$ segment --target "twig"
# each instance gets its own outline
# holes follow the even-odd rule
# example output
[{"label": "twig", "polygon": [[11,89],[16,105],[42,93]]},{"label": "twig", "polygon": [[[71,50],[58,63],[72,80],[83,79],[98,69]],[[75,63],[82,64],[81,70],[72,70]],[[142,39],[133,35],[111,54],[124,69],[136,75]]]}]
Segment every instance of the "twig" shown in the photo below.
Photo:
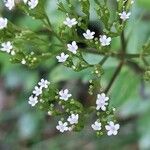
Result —
[{"label": "twig", "polygon": [[115,80],[118,76],[120,72],[124,62],[122,61],[121,61],[115,71],[108,85],[105,90],[106,95],[112,86]]}]

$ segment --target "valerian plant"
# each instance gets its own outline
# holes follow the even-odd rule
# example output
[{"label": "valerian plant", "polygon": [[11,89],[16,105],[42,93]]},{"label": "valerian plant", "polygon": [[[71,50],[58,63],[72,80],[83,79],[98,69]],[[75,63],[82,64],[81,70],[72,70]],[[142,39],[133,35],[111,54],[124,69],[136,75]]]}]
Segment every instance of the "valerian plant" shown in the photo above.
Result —
[{"label": "valerian plant", "polygon": [[[95,104],[88,107],[83,106],[81,102],[72,96],[72,91],[68,89],[57,89],[55,83],[42,79],[39,82],[35,87],[30,97],[28,102],[32,107],[36,107],[48,113],[48,115],[55,116],[60,116],[56,129],[61,132],[70,131],[80,131],[85,125],[88,119],[89,115],[94,114],[97,116],[94,122],[92,123],[91,128],[99,135],[107,134],[108,136],[117,135],[120,125],[116,122],[115,115],[115,108],[109,107],[109,102],[111,99],[107,95],[113,83],[124,65],[131,65],[131,63],[137,63],[131,59],[136,58],[143,62],[142,69],[143,78],[150,81],[150,67],[146,57],[150,55],[150,42],[148,42],[144,45],[142,50],[137,54],[131,54],[126,51],[127,42],[124,35],[126,23],[132,14],[131,14],[130,9],[135,1],[131,0],[116,0],[116,11],[114,19],[110,19],[111,13],[106,0],[93,0],[94,4],[95,14],[97,15],[97,19],[101,24],[102,34],[97,36],[97,33],[89,28],[90,18],[90,14],[91,0],[78,0],[74,1],[68,0],[64,2],[60,1],[57,2],[59,11],[63,12],[66,18],[60,25],[58,30],[51,24],[51,20],[45,12],[45,8],[46,0],[4,0],[4,4],[8,10],[13,11],[13,9],[18,9],[27,15],[31,16],[34,19],[38,19],[43,23],[43,27],[47,30],[48,34],[46,33],[45,37],[28,29],[25,29],[17,26],[11,22],[4,16],[0,16],[0,39],[1,45],[0,50],[4,53],[8,53],[10,56],[10,61],[13,63],[20,63],[30,68],[35,68],[42,62],[50,58],[54,58],[61,64],[78,72],[88,68],[90,69],[91,77],[89,81],[89,94],[95,96]],[[103,65],[109,57],[114,57],[120,61],[106,88],[101,85],[101,78],[105,71]],[[88,53],[96,54],[104,57],[102,59],[98,64],[92,65],[84,59],[84,54]],[[120,51],[111,50],[112,39],[116,37],[120,37],[122,46]],[[51,35],[55,39],[51,44],[47,36]],[[77,4],[80,8],[80,12],[79,14],[76,8]]]}]

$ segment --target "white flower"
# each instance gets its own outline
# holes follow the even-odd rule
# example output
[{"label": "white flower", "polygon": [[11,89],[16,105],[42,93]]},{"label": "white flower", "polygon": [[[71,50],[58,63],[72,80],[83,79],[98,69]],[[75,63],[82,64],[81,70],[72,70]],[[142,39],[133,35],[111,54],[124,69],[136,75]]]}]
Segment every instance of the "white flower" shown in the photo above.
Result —
[{"label": "white flower", "polygon": [[38,0],[29,0],[28,2],[28,6],[29,4],[30,9],[34,9],[38,4]]},{"label": "white flower", "polygon": [[71,123],[69,124],[77,124],[78,123],[79,115],[77,114],[70,114],[72,115],[68,117],[67,121]]},{"label": "white flower", "polygon": [[48,88],[48,85],[51,83],[49,81],[42,79],[41,80],[38,84],[40,87],[41,88]]},{"label": "white flower", "polygon": [[37,86],[35,86],[35,88],[33,92],[33,94],[35,94],[36,96],[40,96],[38,95],[42,94],[42,88]]},{"label": "white flower", "polygon": [[26,60],[24,59],[22,59],[21,62],[21,64],[24,64],[22,65],[26,64]]},{"label": "white flower", "polygon": [[64,131],[68,131],[68,126],[67,128],[68,123],[66,122],[63,123],[62,121],[59,121],[57,127],[56,125],[56,129],[63,133]]},{"label": "white flower", "polygon": [[58,62],[65,62],[69,56],[68,54],[61,53],[60,56],[56,56],[56,57],[58,60]]},{"label": "white flower", "polygon": [[113,135],[117,135],[118,131],[120,127],[120,125],[118,124],[113,124],[115,123],[111,121],[108,123],[109,124],[105,126],[106,130],[108,130],[107,135],[109,136]]},{"label": "white flower", "polygon": [[38,102],[38,98],[37,97],[33,97],[33,95],[29,97],[29,101],[28,102],[32,107],[36,105]]},{"label": "white flower", "polygon": [[108,39],[106,35],[102,35],[101,37],[100,35],[100,41],[102,46],[106,46],[110,45],[111,39],[111,37],[108,37]]},{"label": "white flower", "polygon": [[2,48],[1,47],[1,51],[6,51],[4,52],[10,53],[13,48],[13,47],[10,41],[6,42],[5,42],[1,44]]},{"label": "white flower", "polygon": [[62,89],[59,93],[59,97],[60,96],[59,98],[62,100],[67,101],[72,95],[73,94],[69,94],[69,90],[67,89],[63,90]]},{"label": "white flower", "polygon": [[95,32],[91,32],[88,28],[85,34],[84,32],[83,35],[85,38],[85,39],[89,39],[89,40],[94,38],[94,36],[92,36],[96,33]]},{"label": "white flower", "polygon": [[7,26],[8,21],[7,18],[0,18],[0,29],[6,28]]},{"label": "white flower", "polygon": [[75,41],[73,41],[72,44],[67,44],[68,50],[74,54],[78,53],[77,52],[78,47]]},{"label": "white flower", "polygon": [[131,14],[130,12],[128,13],[124,11],[121,13],[119,13],[121,19],[124,21],[128,19],[129,19],[129,18]]},{"label": "white flower", "polygon": [[78,23],[75,18],[72,18],[72,19],[68,17],[67,17],[65,21],[63,23],[69,27],[72,28],[72,26],[76,25]]},{"label": "white flower", "polygon": [[10,10],[12,10],[15,5],[15,4],[14,0],[5,0],[4,2],[6,7]]},{"label": "white flower", "polygon": [[97,131],[101,130],[101,123],[97,121],[95,121],[95,123],[90,126],[94,129],[93,130]]},{"label": "white flower", "polygon": [[107,96],[103,93],[102,94],[98,94],[97,96],[96,105],[97,105],[96,109],[99,110],[100,109],[104,111],[106,110],[106,107],[108,104],[107,100],[108,102],[109,98],[110,97],[105,97]]}]

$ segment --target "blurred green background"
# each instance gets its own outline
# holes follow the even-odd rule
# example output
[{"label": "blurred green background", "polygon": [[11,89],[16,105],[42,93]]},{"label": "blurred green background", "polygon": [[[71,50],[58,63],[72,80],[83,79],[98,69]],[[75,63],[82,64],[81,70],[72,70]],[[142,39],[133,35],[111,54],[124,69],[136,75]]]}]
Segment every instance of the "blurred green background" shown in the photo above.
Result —
[{"label": "blurred green background", "polygon": [[[55,59],[51,58],[44,62],[37,68],[32,70],[20,65],[11,64],[7,55],[0,53],[0,150],[24,150],[28,149],[39,150],[77,150],[75,149],[85,150],[150,150],[150,84],[143,81],[140,74],[138,72],[134,71],[127,67],[124,67],[112,88],[109,94],[111,95],[111,106],[116,107],[117,111],[117,117],[121,125],[120,133],[114,137],[110,137],[104,136],[97,138],[94,132],[93,132],[88,124],[82,132],[78,133],[71,133],[59,134],[56,130],[57,118],[52,118],[45,113],[30,107],[28,104],[28,98],[33,88],[43,75],[52,81],[61,85],[66,85],[75,91],[78,95],[81,90],[79,97],[83,97],[89,99],[87,94],[88,72],[87,70],[77,73],[58,64]],[[128,40],[128,53],[135,53],[139,51],[150,35],[150,0],[136,0],[132,8],[132,14],[130,20],[128,21],[125,33]],[[16,10],[9,12],[3,5],[2,1],[0,0],[0,14],[10,19],[13,23],[22,27],[29,28],[34,31],[38,31],[42,27],[42,23],[38,20],[34,20],[30,17],[22,14]],[[61,13],[57,10],[57,4],[56,0],[47,0],[46,11],[53,24],[57,27],[62,23],[66,15]],[[118,62],[115,58],[111,58],[104,64],[105,73],[102,79],[103,86],[106,86]],[[86,55],[86,60],[95,64],[100,61],[101,57],[93,55]],[[118,38],[113,40],[113,48],[118,49],[120,45]],[[94,22],[94,12],[91,8],[91,17]]]}]

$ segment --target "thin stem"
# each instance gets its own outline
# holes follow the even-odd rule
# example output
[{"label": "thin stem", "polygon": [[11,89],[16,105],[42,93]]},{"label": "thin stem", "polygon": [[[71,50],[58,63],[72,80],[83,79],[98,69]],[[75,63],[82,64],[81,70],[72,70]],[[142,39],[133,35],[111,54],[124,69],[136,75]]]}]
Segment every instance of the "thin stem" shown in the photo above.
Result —
[{"label": "thin stem", "polygon": [[102,60],[100,61],[100,65],[103,65],[106,61],[108,58],[108,56],[104,56]]},{"label": "thin stem", "polygon": [[[59,36],[52,28],[51,22],[50,21],[47,15],[45,15],[46,19],[47,22],[49,27],[46,28],[58,39],[61,43],[65,43],[63,41]],[[44,23],[46,26],[45,20]]]},{"label": "thin stem", "polygon": [[127,44],[125,40],[124,29],[121,34],[121,39],[122,51],[124,55],[126,51],[126,48]]},{"label": "thin stem", "polygon": [[121,61],[115,71],[108,85],[105,90],[106,95],[112,86],[114,82],[118,76],[121,71],[121,69],[123,65],[123,61]]},{"label": "thin stem", "polygon": [[[97,54],[110,57],[122,58],[122,55],[124,54],[120,53],[112,52],[107,52],[97,51],[96,49],[92,48],[87,48],[85,49],[80,49],[81,51],[94,54]],[[128,59],[131,58],[137,58],[141,57],[141,55],[140,53],[135,54],[131,54],[125,53],[124,56],[124,58]],[[142,54],[142,56],[147,57],[145,56],[150,56],[150,54],[146,53],[144,54]]]}]

